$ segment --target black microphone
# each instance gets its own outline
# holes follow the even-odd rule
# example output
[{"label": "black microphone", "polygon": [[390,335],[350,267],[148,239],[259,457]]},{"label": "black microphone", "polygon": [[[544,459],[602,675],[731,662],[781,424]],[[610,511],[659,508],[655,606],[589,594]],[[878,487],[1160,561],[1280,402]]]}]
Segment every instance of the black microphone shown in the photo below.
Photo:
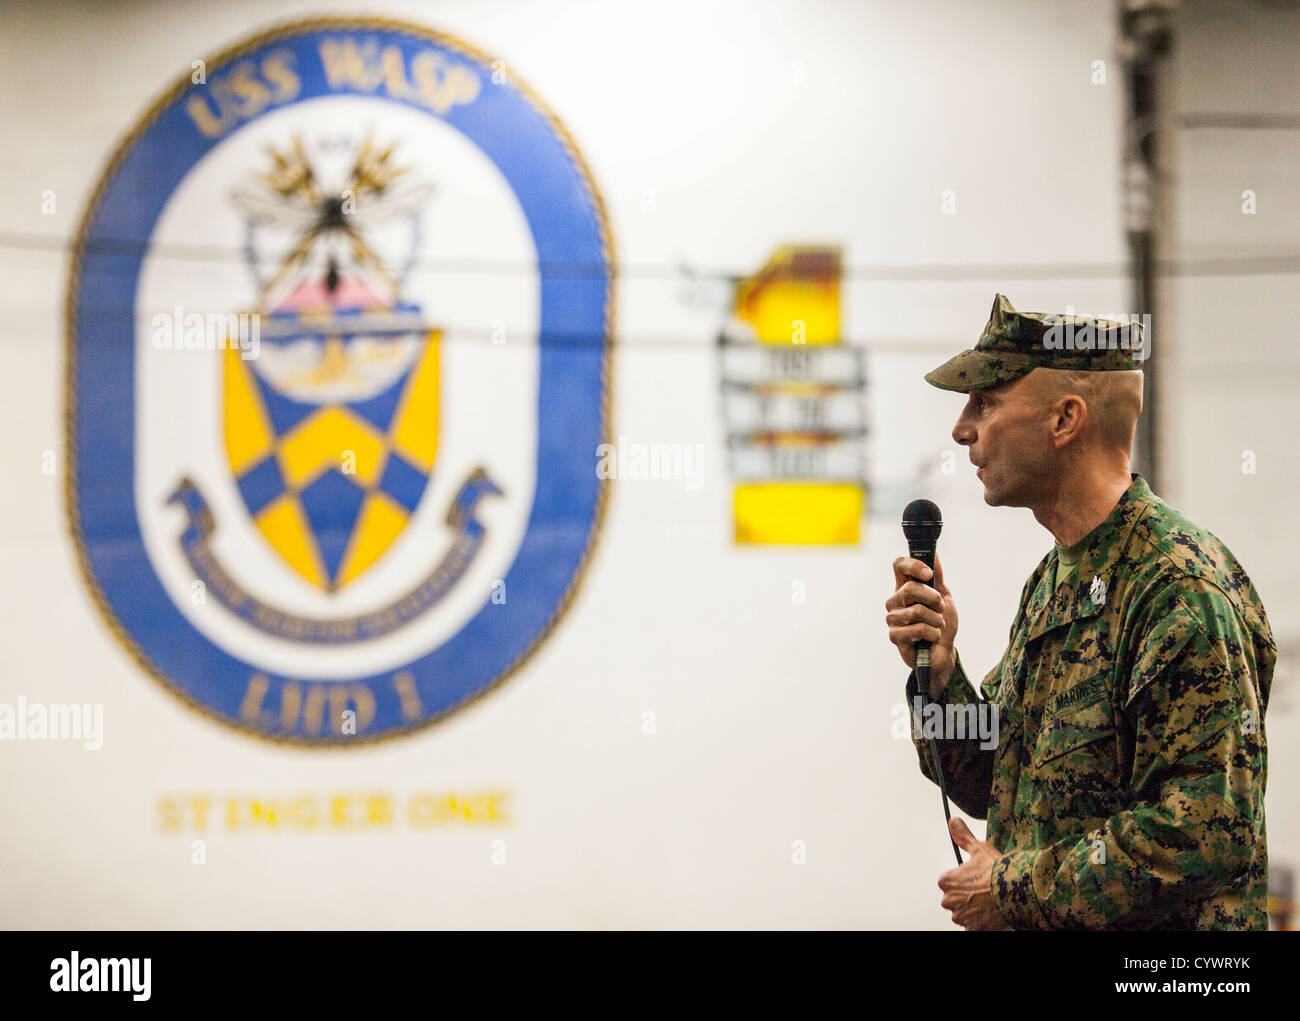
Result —
[{"label": "black microphone", "polygon": [[[935,550],[942,527],[941,512],[935,503],[926,499],[917,499],[908,504],[903,513],[902,528],[908,543],[910,557],[923,563],[933,572],[935,567]],[[929,642],[917,641],[915,645],[917,688],[922,710],[928,702],[931,647]],[[928,742],[933,767],[941,792],[946,821],[951,818],[941,761],[935,739],[931,736]],[[958,865],[962,864],[961,854],[955,841],[951,841]],[[916,717],[918,734],[922,716],[919,711]]]},{"label": "black microphone", "polygon": [[[908,504],[903,513],[902,528],[908,543],[910,557],[923,563],[933,572],[937,541],[942,529],[942,517],[938,506],[928,499],[917,499]],[[930,642],[917,641],[915,645],[918,685],[924,693],[928,693],[930,661]]]}]

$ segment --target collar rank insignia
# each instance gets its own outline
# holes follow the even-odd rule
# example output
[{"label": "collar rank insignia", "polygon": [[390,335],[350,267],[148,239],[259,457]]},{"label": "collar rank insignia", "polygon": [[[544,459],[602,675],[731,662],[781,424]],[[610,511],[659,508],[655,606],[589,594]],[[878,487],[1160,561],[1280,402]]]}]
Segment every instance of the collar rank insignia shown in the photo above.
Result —
[{"label": "collar rank insignia", "polygon": [[1104,605],[1106,599],[1107,589],[1106,582],[1098,576],[1094,576],[1091,581],[1089,593],[1092,603],[1097,607]]}]

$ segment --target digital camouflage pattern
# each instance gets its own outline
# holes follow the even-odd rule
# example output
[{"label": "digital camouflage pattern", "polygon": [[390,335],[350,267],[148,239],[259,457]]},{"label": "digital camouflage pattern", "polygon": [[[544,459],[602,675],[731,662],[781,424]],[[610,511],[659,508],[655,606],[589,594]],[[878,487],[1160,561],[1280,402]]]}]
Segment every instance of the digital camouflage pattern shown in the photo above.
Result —
[{"label": "digital camouflage pattern", "polygon": [[[949,739],[938,742],[949,794],[965,812],[988,821],[987,840],[1003,854],[993,867],[991,894],[1010,927],[1026,929],[1267,929],[1268,922],[1265,818],[1266,748],[1264,717],[1277,651],[1260,598],[1242,567],[1223,544],[1153,495],[1142,476],[1136,476],[1106,521],[1088,537],[1079,566],[1065,571],[1055,591],[1056,549],[1039,564],[1024,587],[1007,650],[981,686],[981,696],[999,707],[997,747],[981,751],[978,739]],[[959,661],[938,702],[967,705],[973,694]],[[934,780],[925,741],[914,739],[925,774]],[[909,705],[917,689],[914,673],[908,683]]]},{"label": "digital camouflage pattern", "polygon": [[1037,367],[1063,370],[1114,371],[1140,369],[1146,353],[1143,323],[1048,313],[1019,313],[1004,295],[996,294],[987,324],[975,347],[958,354],[925,376],[926,381],[941,389],[963,392],[995,386],[1021,377]]}]

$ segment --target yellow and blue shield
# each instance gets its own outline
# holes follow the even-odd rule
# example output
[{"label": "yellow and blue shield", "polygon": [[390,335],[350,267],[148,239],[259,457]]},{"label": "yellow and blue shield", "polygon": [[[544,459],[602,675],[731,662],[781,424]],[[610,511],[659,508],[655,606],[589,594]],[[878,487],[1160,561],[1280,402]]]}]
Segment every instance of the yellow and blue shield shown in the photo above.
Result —
[{"label": "yellow and blue shield", "polygon": [[[426,488],[438,452],[439,332],[381,338],[311,334],[274,347],[263,337],[263,357],[246,361],[234,347],[226,350],[223,360],[223,434],[225,451],[240,494],[261,535],[289,568],[315,588],[332,592],[354,581],[385,553],[407,525]],[[307,348],[307,365],[286,371],[269,371],[289,346]]]}]

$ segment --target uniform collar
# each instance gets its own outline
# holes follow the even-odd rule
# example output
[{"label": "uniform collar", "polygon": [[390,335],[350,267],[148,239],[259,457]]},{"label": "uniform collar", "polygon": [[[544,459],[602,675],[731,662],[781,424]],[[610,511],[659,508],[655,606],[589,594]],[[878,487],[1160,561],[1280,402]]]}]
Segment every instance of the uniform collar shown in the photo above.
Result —
[{"label": "uniform collar", "polygon": [[1133,528],[1155,498],[1142,475],[1131,474],[1131,483],[1105,520],[1080,542],[1083,546],[1075,584],[1066,584],[1053,591],[1057,554],[1054,548],[1048,557],[1038,584],[1025,611],[1030,624],[1026,641],[1030,641],[1059,626],[1098,615],[1107,603],[1114,570]]}]

